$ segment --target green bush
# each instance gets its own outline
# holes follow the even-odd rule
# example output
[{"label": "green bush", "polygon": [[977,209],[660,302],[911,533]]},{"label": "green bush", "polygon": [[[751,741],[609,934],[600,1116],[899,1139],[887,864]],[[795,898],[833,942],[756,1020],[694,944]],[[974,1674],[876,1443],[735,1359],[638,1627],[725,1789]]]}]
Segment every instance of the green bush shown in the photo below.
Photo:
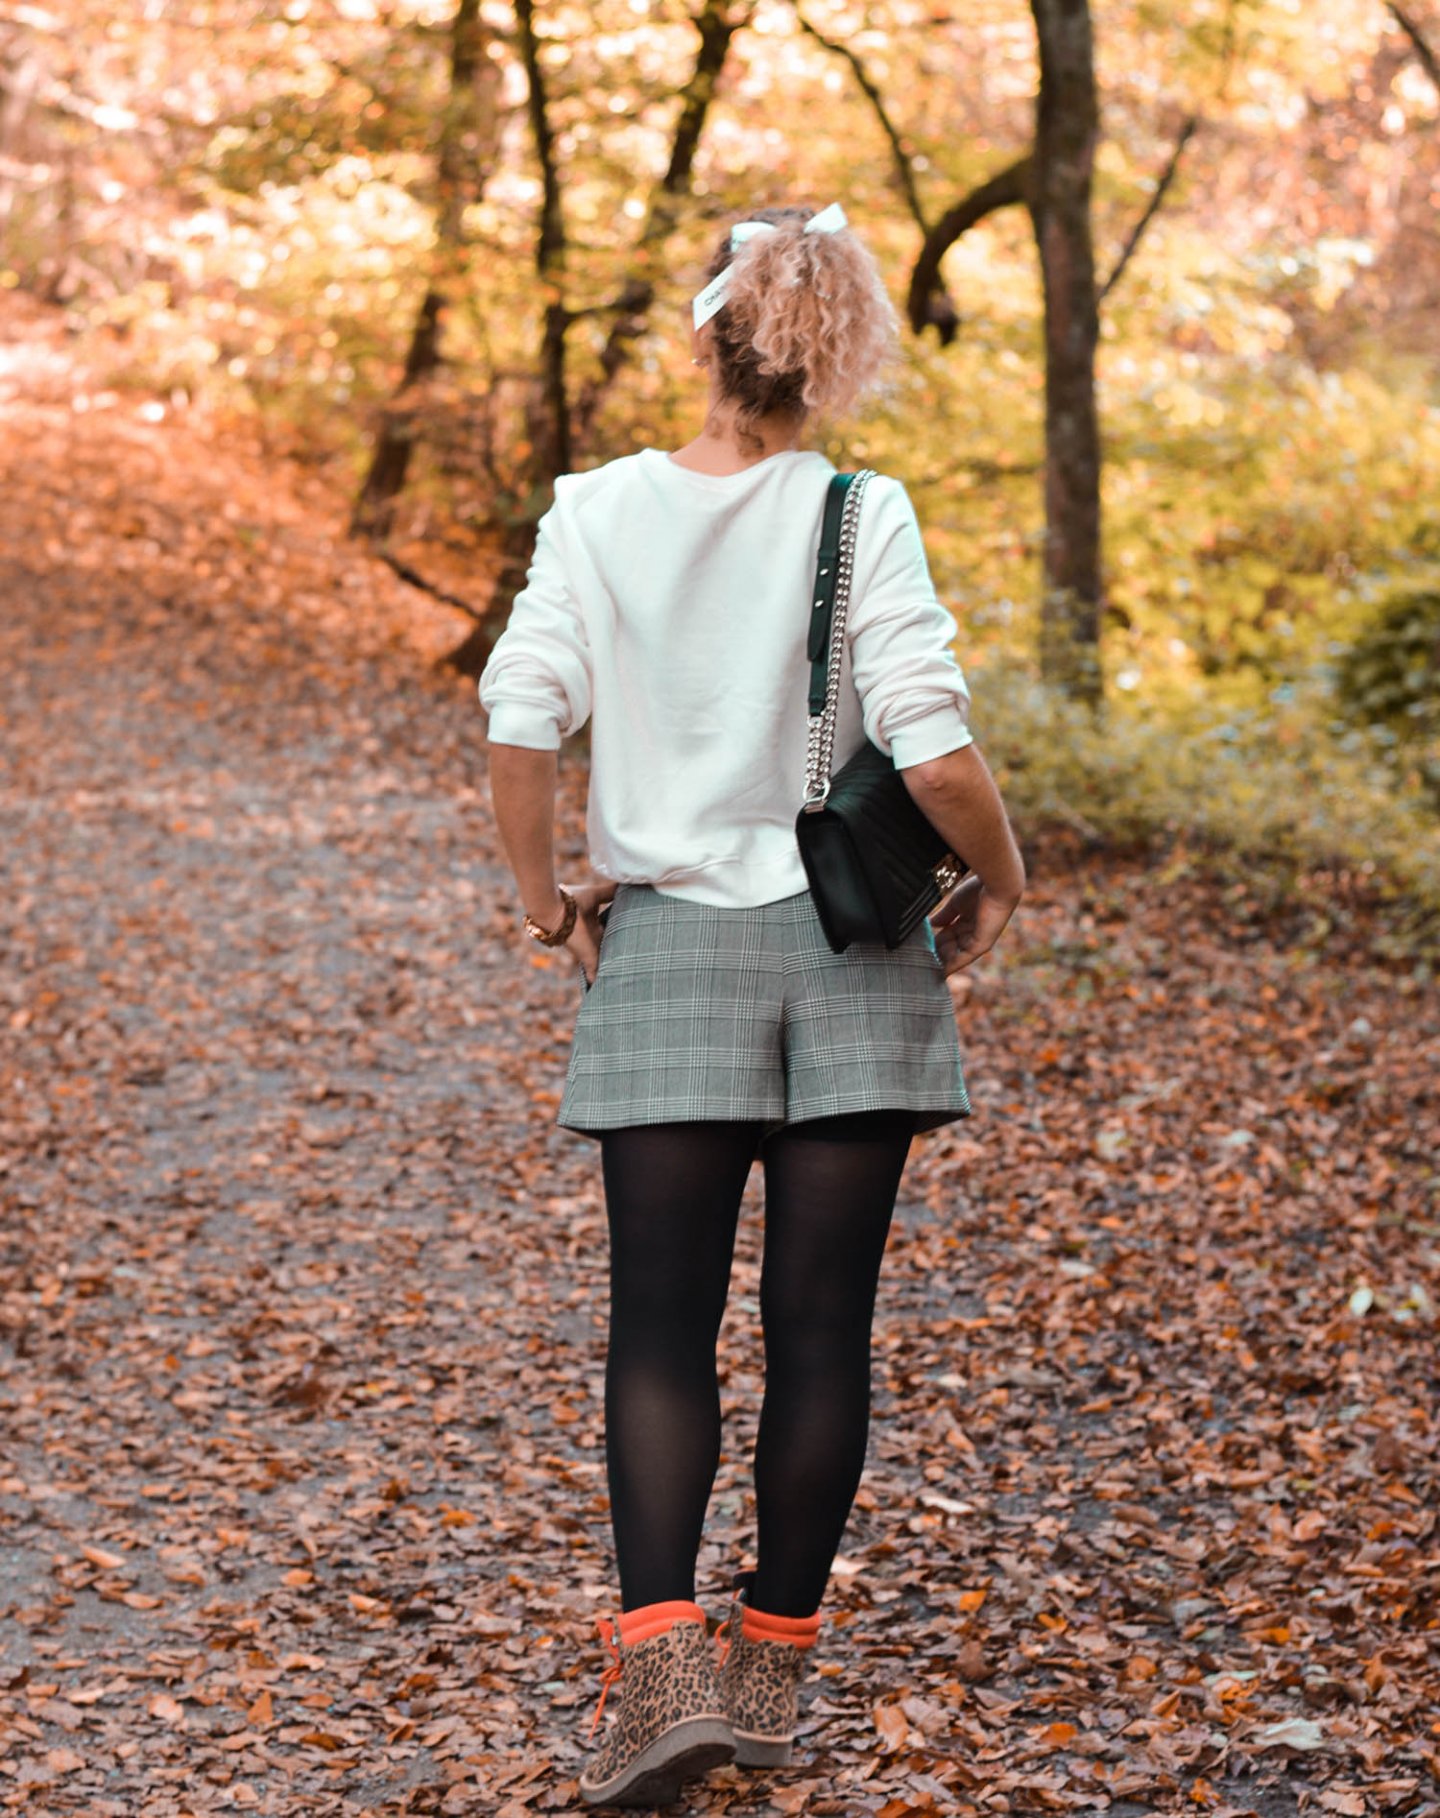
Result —
[{"label": "green bush", "polygon": [[1398,586],[1385,597],[1374,619],[1341,660],[1336,673],[1336,695],[1344,715],[1352,724],[1379,729],[1399,766],[1415,768],[1433,803],[1440,808],[1440,588],[1433,583]]},{"label": "green bush", "polygon": [[1333,726],[1330,691],[1321,672],[1281,690],[1263,708],[1243,709],[1205,695],[1148,709],[1127,699],[1112,705],[1102,723],[1045,687],[1029,671],[1002,661],[971,668],[975,729],[1022,831],[1063,824],[1099,844],[1136,847],[1176,859],[1243,868],[1257,895],[1278,902],[1295,896],[1307,873],[1342,872],[1364,895],[1390,905],[1388,942],[1396,950],[1431,949],[1440,938],[1440,831],[1420,786],[1401,783],[1366,729]]}]

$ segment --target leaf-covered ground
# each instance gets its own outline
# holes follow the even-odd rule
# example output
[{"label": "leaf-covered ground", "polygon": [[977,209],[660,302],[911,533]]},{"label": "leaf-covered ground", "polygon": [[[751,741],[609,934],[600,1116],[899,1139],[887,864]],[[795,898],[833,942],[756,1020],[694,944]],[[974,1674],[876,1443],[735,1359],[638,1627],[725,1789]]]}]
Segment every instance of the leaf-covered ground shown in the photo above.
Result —
[{"label": "leaf-covered ground", "polygon": [[[578,986],[568,964],[522,944],[489,823],[475,691],[434,662],[464,627],[342,541],[339,505],[301,468],[259,461],[237,433],[137,417],[135,399],[75,374],[52,327],[15,315],[27,339],[0,361],[0,711],[3,715],[0,1028],[0,1808],[54,1814],[544,1813],[572,1809],[605,1656],[594,1617],[614,1611],[600,1425],[607,1266],[594,1146],[553,1124]],[[719,1814],[1440,1812],[1440,1525],[1437,1521],[1438,1003],[1423,975],[1289,943],[1232,891],[1033,841],[1033,889],[1004,946],[956,994],[977,1116],[916,1145],[881,1282],[870,1464],[834,1576],[794,1768],[715,1773],[683,1810]],[[714,1618],[754,1531],[747,1473],[762,1377],[756,1301],[763,1207],[749,1198],[722,1342],[726,1445],[699,1582]],[[573,859],[583,778],[565,771]]]}]

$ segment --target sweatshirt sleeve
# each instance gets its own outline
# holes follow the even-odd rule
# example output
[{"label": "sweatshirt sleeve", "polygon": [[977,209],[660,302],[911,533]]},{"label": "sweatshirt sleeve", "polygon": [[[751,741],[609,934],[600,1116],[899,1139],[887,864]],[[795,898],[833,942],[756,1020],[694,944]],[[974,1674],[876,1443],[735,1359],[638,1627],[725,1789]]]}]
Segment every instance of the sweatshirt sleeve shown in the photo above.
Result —
[{"label": "sweatshirt sleeve", "polygon": [[865,734],[902,769],[921,763],[974,742],[968,722],[970,696],[966,680],[951,647],[957,628],[953,617],[936,596],[918,523],[906,490],[899,482],[878,476],[868,484],[861,507],[848,630],[852,671],[861,704]]},{"label": "sweatshirt sleeve", "polygon": [[523,590],[515,597],[507,625],[495,645],[478,684],[479,699],[488,716],[488,741],[541,750],[557,750],[563,738],[579,729],[591,713],[592,667],[589,641],[565,556],[563,531],[554,504],[538,522],[535,551]]}]

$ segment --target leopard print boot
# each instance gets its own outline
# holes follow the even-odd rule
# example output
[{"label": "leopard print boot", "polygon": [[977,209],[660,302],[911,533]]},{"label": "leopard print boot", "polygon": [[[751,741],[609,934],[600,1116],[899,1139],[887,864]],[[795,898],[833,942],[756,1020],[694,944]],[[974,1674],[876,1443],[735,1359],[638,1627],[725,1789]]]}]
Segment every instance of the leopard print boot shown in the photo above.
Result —
[{"label": "leopard print boot", "polygon": [[721,1708],[714,1658],[702,1609],[691,1601],[656,1602],[620,1615],[618,1649],[614,1622],[602,1617],[597,1625],[614,1659],[604,1674],[600,1702],[590,1729],[593,1736],[610,1686],[620,1680],[619,1708],[579,1780],[579,1792],[588,1804],[661,1807],[677,1799],[681,1782],[734,1759],[735,1739]]},{"label": "leopard print boot", "polygon": [[818,1612],[807,1618],[778,1617],[752,1608],[747,1599],[755,1574],[750,1571],[737,1574],[730,1613],[720,1629],[719,1678],[722,1706],[734,1732],[737,1764],[747,1766],[785,1766],[791,1762],[798,1717],[798,1685],[806,1670],[806,1656],[816,1640],[822,1620]]}]

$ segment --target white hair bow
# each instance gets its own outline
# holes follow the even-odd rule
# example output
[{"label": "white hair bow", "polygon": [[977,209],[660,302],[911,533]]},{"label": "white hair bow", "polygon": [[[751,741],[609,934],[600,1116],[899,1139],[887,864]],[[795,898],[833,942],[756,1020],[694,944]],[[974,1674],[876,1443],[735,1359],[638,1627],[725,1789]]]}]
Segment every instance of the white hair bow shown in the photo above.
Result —
[{"label": "white hair bow", "polygon": [[[692,307],[694,326],[697,330],[724,306],[729,290],[733,266],[728,266],[693,298]],[[835,233],[849,224],[840,203],[832,203],[805,223],[804,232]],[[735,224],[731,231],[730,242],[732,250],[756,235],[777,231],[774,223],[761,221],[746,221]]]}]

